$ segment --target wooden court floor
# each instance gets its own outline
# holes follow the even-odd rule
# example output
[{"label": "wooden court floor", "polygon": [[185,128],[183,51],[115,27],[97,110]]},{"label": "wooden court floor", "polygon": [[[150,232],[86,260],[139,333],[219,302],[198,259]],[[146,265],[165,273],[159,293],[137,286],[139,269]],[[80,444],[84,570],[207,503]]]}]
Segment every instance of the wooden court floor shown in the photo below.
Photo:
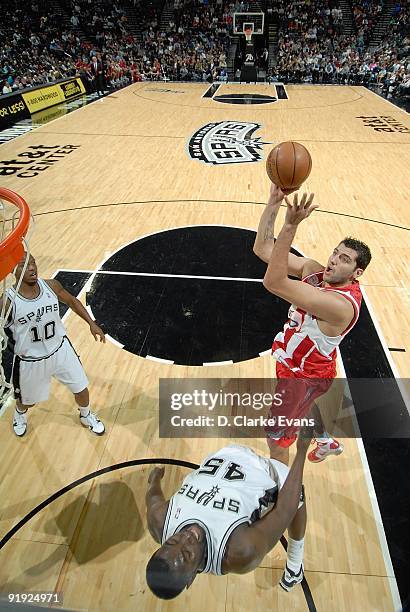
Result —
[{"label": "wooden court floor", "polygon": [[[255,229],[269,190],[264,161],[271,146],[285,140],[298,140],[310,150],[314,165],[305,189],[315,192],[320,208],[297,232],[297,249],[323,262],[339,240],[350,234],[370,244],[374,259],[363,277],[366,295],[388,346],[408,349],[391,355],[399,376],[410,376],[408,312],[409,304],[409,184],[408,180],[410,124],[407,114],[362,87],[288,86],[286,98],[270,104],[228,104],[204,97],[208,84],[138,84],[124,89],[1,146],[1,160],[27,161],[31,147],[77,147],[39,170],[34,163],[2,178],[1,185],[24,195],[36,220],[30,244],[42,277],[51,277],[59,270],[96,270],[101,262],[124,245],[149,234],[173,228],[197,225],[220,225]],[[46,506],[14,534],[0,551],[0,592],[62,591],[65,608],[76,610],[209,610],[307,610],[307,601],[300,586],[288,595],[277,586],[286,560],[284,550],[278,545],[255,572],[244,576],[200,576],[186,593],[171,603],[154,599],[145,583],[145,565],[155,546],[147,531],[143,507],[148,465],[116,468],[79,484]],[[29,431],[23,439],[16,439],[11,428],[11,409],[0,420],[0,441],[3,459],[0,465],[0,538],[6,535],[30,511],[60,489],[103,468],[138,459],[164,457],[196,462],[225,440],[158,438],[158,379],[169,377],[271,377],[274,365],[269,355],[230,365],[192,367],[162,363],[133,355],[111,342],[97,346],[84,323],[72,313],[65,319],[68,333],[80,354],[90,381],[92,405],[105,421],[107,434],[98,439],[80,427],[70,393],[54,383],[49,401],[34,408],[29,417]],[[307,464],[305,479],[308,509],[305,563],[306,576],[317,610],[344,611],[389,611],[399,609],[397,590],[361,442],[345,439],[345,453],[318,465]],[[189,140],[205,125],[222,121],[257,123],[252,138],[260,138],[259,161],[234,164],[212,164],[189,157]],[[275,96],[273,85],[222,85],[217,95],[256,93]],[[172,495],[186,470],[175,466],[166,468],[165,490]],[[264,440],[248,440],[249,445],[261,453],[267,453]]]}]

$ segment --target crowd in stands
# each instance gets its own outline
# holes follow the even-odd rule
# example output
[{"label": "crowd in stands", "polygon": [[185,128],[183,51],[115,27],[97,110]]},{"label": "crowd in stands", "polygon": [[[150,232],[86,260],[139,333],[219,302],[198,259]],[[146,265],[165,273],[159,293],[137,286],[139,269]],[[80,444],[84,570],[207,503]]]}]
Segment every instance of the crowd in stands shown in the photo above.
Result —
[{"label": "crowd in stands", "polygon": [[382,0],[354,0],[352,8],[353,16],[356,30],[358,35],[363,41],[364,45],[366,45],[370,42],[373,31],[383,10],[383,4]]},{"label": "crowd in stands", "polygon": [[[0,93],[8,93],[17,89],[38,85],[61,78],[68,77],[75,74],[75,66],[71,55],[62,52],[55,37],[55,32],[61,28],[60,16],[52,13],[35,0],[26,4],[21,0],[17,0],[12,3],[2,2],[2,18],[0,26],[0,78],[4,78]],[[67,33],[67,46],[76,44],[75,37],[72,33]]]},{"label": "crowd in stands", "polygon": [[[124,11],[109,0],[73,0],[71,7],[70,27],[64,23],[64,12],[56,13],[51,11],[45,0],[32,0],[31,4],[21,0],[5,0],[0,28],[0,80],[3,79],[0,90],[3,94],[27,87],[35,86],[80,74],[92,86],[94,79],[91,69],[92,57],[97,54],[99,49],[103,51],[105,77],[117,86],[130,82],[130,77],[126,77],[126,63],[124,59],[134,48],[134,38],[127,32]],[[79,30],[83,31],[83,39],[80,39]],[[87,31],[93,39],[87,37]]]},{"label": "crowd in stands", "polygon": [[292,0],[289,4],[282,1],[276,3],[276,9],[280,30],[284,31],[290,34],[305,35],[308,40],[315,40],[320,39],[325,35],[332,35],[341,33],[343,26],[343,13],[336,0],[311,0],[309,3],[304,0]]},{"label": "crowd in stands", "polygon": [[395,6],[385,38],[374,50],[368,47],[372,30],[377,22],[383,7],[378,0],[353,0],[352,8],[354,31],[349,35],[343,34],[343,14],[336,0],[312,0],[308,2],[300,0],[292,1],[285,11],[282,0],[273,0],[271,7],[272,15],[276,14],[279,25],[278,44],[276,62],[267,77],[272,80],[282,80],[286,82],[302,82],[365,85],[376,88],[389,97],[408,94],[410,65],[408,27],[410,11],[406,3],[399,3]]},{"label": "crowd in stands", "polygon": [[[3,0],[3,21],[0,27],[0,95],[24,88],[78,75],[82,76],[89,90],[97,89],[93,58],[97,56],[99,66],[103,67],[104,87],[116,87],[143,80],[185,80],[198,81],[227,80],[227,61],[234,12],[252,11],[252,5],[243,1],[213,0],[173,0],[173,11],[167,24],[160,20],[163,4],[136,0],[128,0],[126,5],[120,0],[73,0],[62,3],[60,14],[52,11],[46,0]],[[386,34],[377,48],[369,49],[369,43],[383,10],[383,0],[352,0],[352,34],[344,34],[343,12],[337,0],[268,0],[267,14],[279,23],[278,42],[274,65],[268,72],[268,79],[290,82],[361,84],[377,87],[389,96],[409,94],[409,9],[404,0],[399,0],[394,8]],[[142,34],[138,40],[129,30],[127,7],[131,7],[138,18]]]},{"label": "crowd in stands", "polygon": [[213,80],[227,80],[227,57],[230,41],[229,34],[232,30],[232,16],[235,6],[230,7],[223,4],[222,0],[208,0],[206,4],[199,0],[174,0],[174,8],[173,15],[169,23],[162,27],[151,24],[143,35],[143,70],[145,74],[153,73],[154,78],[165,77],[174,80],[190,80],[194,81]]},{"label": "crowd in stands", "polygon": [[229,45],[229,33],[232,29],[232,15],[235,10],[240,11],[248,10],[248,4],[241,2],[226,4],[221,0],[175,0],[173,18],[163,27],[159,29],[160,11],[144,0],[134,0],[130,3],[143,30],[142,40],[138,41],[129,31],[126,11],[119,1],[115,3],[110,0],[72,0],[70,5],[66,4],[67,14],[51,12],[45,0],[34,0],[27,6],[23,0],[6,0],[0,35],[0,79],[3,78],[0,93],[8,93],[25,87],[34,86],[80,74],[92,90],[94,79],[91,69],[93,55],[101,52],[107,86],[115,87],[146,79],[156,80],[164,78],[182,80],[214,80],[227,78],[226,56]]}]

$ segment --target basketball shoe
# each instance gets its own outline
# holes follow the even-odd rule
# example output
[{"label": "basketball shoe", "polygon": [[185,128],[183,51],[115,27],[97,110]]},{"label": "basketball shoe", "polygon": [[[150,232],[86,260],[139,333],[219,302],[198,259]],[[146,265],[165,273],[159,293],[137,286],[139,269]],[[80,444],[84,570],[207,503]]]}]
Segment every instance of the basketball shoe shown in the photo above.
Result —
[{"label": "basketball shoe", "polygon": [[82,425],[89,428],[89,430],[98,435],[102,435],[105,431],[105,427],[101,420],[100,421],[93,412],[89,411],[86,416],[80,416],[80,421]]},{"label": "basketball shoe", "polygon": [[309,461],[316,463],[325,460],[328,456],[333,455],[339,455],[344,451],[344,446],[336,440],[334,438],[331,443],[327,442],[322,443],[317,440],[317,445],[308,455]]},{"label": "basketball shoe", "polygon": [[288,592],[296,585],[302,582],[304,575],[303,563],[300,567],[299,572],[295,572],[289,568],[287,564],[286,565],[284,572],[280,580],[279,584],[284,590]]},{"label": "basketball shoe", "polygon": [[13,419],[13,428],[15,433],[18,437],[22,437],[26,433],[27,427],[27,410],[22,413],[15,409]]}]

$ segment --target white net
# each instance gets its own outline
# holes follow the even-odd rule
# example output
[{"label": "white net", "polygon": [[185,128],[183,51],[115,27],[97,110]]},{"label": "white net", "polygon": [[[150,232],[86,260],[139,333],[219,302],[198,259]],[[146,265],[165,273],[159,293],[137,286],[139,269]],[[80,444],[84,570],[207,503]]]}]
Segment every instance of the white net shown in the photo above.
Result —
[{"label": "white net", "polygon": [[246,28],[244,31],[245,37],[247,42],[251,42],[252,39],[253,29],[249,28],[250,29]]},{"label": "white net", "polygon": [[[13,395],[12,374],[14,362],[14,357],[12,352],[8,350],[8,337],[5,329],[13,308],[15,298],[13,296],[14,292],[7,293],[8,288],[14,285],[17,291],[19,290],[23,276],[27,267],[30,253],[29,248],[29,240],[27,236],[22,240],[25,252],[25,258],[23,271],[17,284],[14,273],[10,273],[1,281],[0,294],[0,414],[2,414],[6,408]],[[20,212],[18,208],[7,201],[0,199],[0,243],[7,238],[17,225],[19,218]]]}]

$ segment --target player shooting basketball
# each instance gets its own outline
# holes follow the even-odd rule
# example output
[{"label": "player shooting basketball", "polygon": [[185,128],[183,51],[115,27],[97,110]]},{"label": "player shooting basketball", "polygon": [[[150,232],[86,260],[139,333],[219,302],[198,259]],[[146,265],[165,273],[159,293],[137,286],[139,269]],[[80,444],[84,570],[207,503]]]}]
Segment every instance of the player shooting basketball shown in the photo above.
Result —
[{"label": "player shooting basketball", "polygon": [[[303,436],[299,435],[296,454],[291,468],[273,457],[273,450],[270,460],[258,455],[248,447],[233,444],[207,456],[199,468],[186,476],[180,489],[167,501],[164,497],[160,482],[164,474],[164,468],[154,468],[149,477],[146,498],[148,527],[152,536],[161,546],[149,560],[146,570],[147,583],[154,594],[163,599],[174,598],[191,585],[198,573],[212,573],[218,575],[230,573],[244,574],[257,568],[265,556],[276,544],[287,528],[289,537],[286,568],[279,584],[287,591],[303,580],[303,556],[306,515],[302,482],[306,454],[311,438],[310,432],[303,430]],[[277,448],[276,455],[280,456],[281,449]]]},{"label": "player shooting basketball", "polygon": [[[9,288],[6,293],[6,300],[13,302],[13,307],[5,328],[14,352],[13,384],[16,400],[16,406],[13,419],[13,429],[17,436],[22,437],[27,431],[27,410],[35,404],[48,399],[51,379],[53,377],[65,384],[73,394],[79,409],[80,423],[98,435],[102,435],[105,430],[104,425],[90,409],[88,381],[78,356],[70,342],[59,314],[59,301],[63,302],[87,323],[94,338],[105,342],[104,332],[100,328],[91,318],[82,303],[72,295],[55,279],[43,280],[38,277],[35,259],[31,254],[18,293],[15,288]],[[24,270],[26,253],[15,269],[16,286]]]},{"label": "player shooting basketball", "polygon": [[[290,302],[289,317],[283,331],[277,334],[273,342],[272,353],[276,360],[276,374],[278,379],[303,379],[308,387],[308,393],[301,387],[300,403],[306,402],[311,403],[324,392],[324,380],[329,382],[328,388],[336,374],[336,350],[342,340],[358,320],[362,297],[358,280],[371,260],[371,254],[368,245],[353,238],[345,238],[335,247],[325,266],[312,259],[295,256],[290,251],[299,224],[306,219],[318,207],[313,202],[314,194],[301,196],[300,203],[297,193],[293,197],[293,201],[286,197],[287,210],[284,224],[276,240],[274,238],[274,223],[280,206],[285,196],[279,187],[272,183],[269,200],[260,220],[254,247],[254,253],[268,265],[263,284],[272,293]],[[329,454],[339,454],[344,448],[323,430],[316,432],[317,446],[308,456],[311,462],[323,461]],[[277,443],[284,446],[294,441],[294,437],[287,440],[277,439]],[[293,276],[301,280],[290,279],[288,275]]]}]

